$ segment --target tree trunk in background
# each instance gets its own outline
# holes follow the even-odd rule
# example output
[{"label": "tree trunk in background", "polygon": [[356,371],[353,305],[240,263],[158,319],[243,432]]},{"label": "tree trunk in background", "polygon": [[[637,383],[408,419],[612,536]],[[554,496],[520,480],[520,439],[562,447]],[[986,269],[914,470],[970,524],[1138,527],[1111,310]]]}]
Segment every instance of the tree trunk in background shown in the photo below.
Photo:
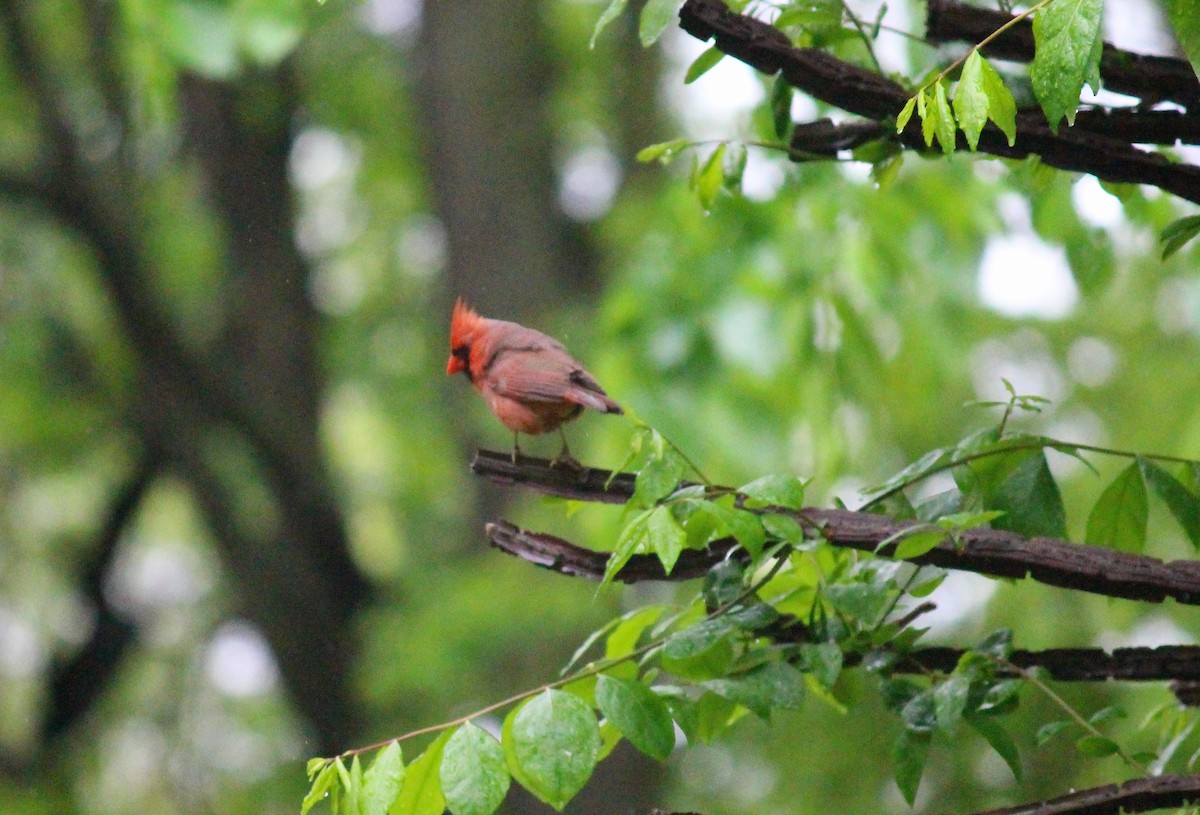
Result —
[{"label": "tree trunk in background", "polygon": [[433,0],[424,4],[414,85],[423,119],[425,153],[433,202],[449,238],[446,301],[464,295],[484,313],[517,321],[530,318],[547,307],[576,300],[599,289],[592,254],[579,226],[568,220],[557,205],[555,156],[548,111],[556,71],[540,18],[542,3],[526,0],[498,3],[491,0]]},{"label": "tree trunk in background", "polygon": [[[557,74],[541,16],[545,8],[539,0],[432,0],[424,3],[414,86],[423,120],[425,154],[432,200],[447,233],[448,265],[441,301],[445,306],[461,295],[488,316],[527,321],[550,309],[596,295],[600,285],[594,257],[581,226],[569,220],[558,206],[555,146],[549,108]],[[663,777],[662,766],[633,750],[623,750],[599,765],[592,781],[566,811],[571,812],[642,812],[656,799]],[[552,811],[515,784],[504,809],[511,813]],[[506,496],[485,488],[477,500],[478,525],[500,513]]]}]

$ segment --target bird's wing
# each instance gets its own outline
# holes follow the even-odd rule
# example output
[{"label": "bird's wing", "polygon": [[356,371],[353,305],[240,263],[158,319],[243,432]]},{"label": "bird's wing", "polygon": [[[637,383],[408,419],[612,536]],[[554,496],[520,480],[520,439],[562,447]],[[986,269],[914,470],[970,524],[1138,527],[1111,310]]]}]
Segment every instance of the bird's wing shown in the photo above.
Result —
[{"label": "bird's wing", "polygon": [[497,350],[484,370],[486,384],[499,395],[522,401],[560,402],[565,400],[567,390],[578,387],[571,380],[572,372],[583,370],[571,357],[561,350],[542,346],[528,345],[524,346],[509,346]]}]

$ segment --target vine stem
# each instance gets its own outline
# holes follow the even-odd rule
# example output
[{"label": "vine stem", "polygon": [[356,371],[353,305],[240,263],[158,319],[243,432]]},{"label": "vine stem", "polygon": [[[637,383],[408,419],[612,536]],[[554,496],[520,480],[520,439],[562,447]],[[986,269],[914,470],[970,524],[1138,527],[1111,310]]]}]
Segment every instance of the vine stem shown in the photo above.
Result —
[{"label": "vine stem", "polygon": [[998,657],[993,657],[996,663],[1005,669],[1017,674],[1034,686],[1070,717],[1077,724],[1091,735],[1112,742],[1116,749],[1116,754],[1128,765],[1140,771],[1144,774],[1148,773],[1147,766],[1128,755],[1116,742],[1104,735],[1101,731],[1088,721],[1065,700],[1032,672],[1013,663],[1006,659]]},{"label": "vine stem", "polygon": [[[623,656],[604,660],[569,675],[520,692],[452,720],[421,728],[367,745],[350,749],[326,759],[326,764],[383,748],[393,743],[405,741],[418,736],[439,732],[465,724],[471,720],[532,697],[547,690],[559,688],[570,683],[597,675],[614,666],[638,658],[663,645],[668,637],[663,636]],[[773,578],[787,561],[787,555],[790,550],[784,549],[766,574],[734,598],[705,615],[705,619],[714,619],[725,614],[736,605],[757,592]]]}]

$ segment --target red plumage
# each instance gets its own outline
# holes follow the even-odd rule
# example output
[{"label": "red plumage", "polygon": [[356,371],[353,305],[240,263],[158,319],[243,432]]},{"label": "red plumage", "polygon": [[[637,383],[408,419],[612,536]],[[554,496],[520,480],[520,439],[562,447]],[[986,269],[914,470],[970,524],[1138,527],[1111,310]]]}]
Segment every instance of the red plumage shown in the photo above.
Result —
[{"label": "red plumage", "polygon": [[[622,408],[608,396],[596,380],[568,353],[563,345],[548,335],[512,322],[481,317],[459,298],[452,312],[450,339],[451,354],[447,364],[447,374],[465,373],[500,421],[514,433],[514,461],[519,451],[516,434],[536,435],[559,429],[588,408],[604,413],[623,414]],[[571,461],[564,436],[559,460]]]}]

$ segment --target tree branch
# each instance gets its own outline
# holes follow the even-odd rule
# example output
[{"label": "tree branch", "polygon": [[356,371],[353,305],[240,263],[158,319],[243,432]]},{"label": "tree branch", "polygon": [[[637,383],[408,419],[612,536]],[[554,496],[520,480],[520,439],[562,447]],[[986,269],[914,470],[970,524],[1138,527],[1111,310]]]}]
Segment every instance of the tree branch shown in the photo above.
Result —
[{"label": "tree branch", "polygon": [[135,627],[112,607],[104,596],[104,586],[122,534],[135,515],[143,497],[164,463],[159,453],[149,453],[141,461],[128,481],[116,495],[90,553],[91,559],[81,577],[81,588],[96,613],[96,620],[87,642],[65,662],[54,666],[49,685],[48,714],[42,725],[43,739],[50,740],[67,730],[84,714],[91,709],[96,700],[106,689],[112,676],[135,636]]},{"label": "tree branch", "polygon": [[1136,779],[1127,782],[1082,790],[1052,799],[974,813],[974,815],[1115,815],[1181,807],[1193,804],[1200,800],[1200,775],[1183,776],[1171,775]]},{"label": "tree branch", "polygon": [[[1108,596],[1151,602],[1172,598],[1183,604],[1200,605],[1200,562],[1184,560],[1165,563],[1159,559],[1048,538],[1027,538],[1003,530],[973,529],[957,534],[957,541],[946,541],[909,562],[1017,579],[1031,578],[1045,584]],[[523,458],[514,464],[507,453],[480,451],[471,465],[473,472],[496,483],[521,485],[539,492],[575,500],[622,504],[633,493],[634,475],[626,473],[611,476],[611,472],[589,467],[577,473],[551,466],[548,460]],[[808,538],[821,537],[832,545],[888,556],[894,551],[895,542],[882,547],[881,543],[921,524],[863,512],[835,509],[807,508],[799,512],[786,512],[800,522]],[[493,544],[504,550],[550,568],[600,579],[608,553],[592,553],[600,562],[582,558],[572,545],[551,536],[535,535],[494,523]],[[719,549],[695,555],[697,569],[703,561],[711,566],[729,553]],[[642,577],[633,579],[688,579],[679,568],[668,577]],[[646,564],[636,569],[653,569]]]},{"label": "tree branch", "polygon": [[[1104,42],[1100,66],[1101,79],[1106,89],[1138,98],[1147,106],[1162,101],[1171,101],[1190,109],[1200,105],[1200,81],[1187,61],[1170,57],[1146,55],[1126,51]],[[1013,14],[978,6],[965,5],[954,0],[928,0],[925,39],[931,43],[961,42],[971,45],[978,43],[1012,20]],[[1027,17],[1009,28],[982,48],[985,56],[1020,62],[1032,62],[1035,50],[1032,21]]]},{"label": "tree branch", "polygon": [[[819,100],[887,125],[898,116],[911,94],[900,84],[817,49],[794,47],[785,34],[760,20],[730,11],[721,0],[686,0],[680,12],[680,27],[703,42],[713,38],[718,49],[769,75],[779,72],[789,84]],[[1128,141],[1075,127],[1065,127],[1053,132],[1040,111],[1029,111],[1017,114],[1017,137],[1013,147],[990,121],[979,136],[978,151],[1015,159],[1036,155],[1046,164],[1064,170],[1088,173],[1108,182],[1150,184],[1192,202],[1200,203],[1200,166],[1170,163],[1164,156],[1137,148]],[[928,152],[917,116],[913,118],[897,138],[906,148]],[[965,137],[958,133],[959,148],[966,149]]]},{"label": "tree branch", "polygon": [[[1008,660],[1020,668],[1041,667],[1059,681],[1200,681],[1200,646],[1173,646],[1117,648],[1111,652],[1096,648],[1061,648],[1038,651],[1015,650]],[[561,574],[599,581],[603,576],[609,553],[585,549],[555,536],[523,530],[505,520],[486,525],[486,532],[492,545],[502,551]],[[615,580],[628,583],[656,580],[680,581],[700,578],[714,565],[727,557],[745,558],[731,538],[712,543],[706,550],[684,550],[670,576],[666,575],[658,558],[652,555],[634,555],[616,575]],[[895,668],[902,672],[951,671],[966,652],[962,649],[941,646],[917,649],[904,655]],[[808,628],[793,618],[787,618],[761,633],[777,642],[810,642]]]}]

